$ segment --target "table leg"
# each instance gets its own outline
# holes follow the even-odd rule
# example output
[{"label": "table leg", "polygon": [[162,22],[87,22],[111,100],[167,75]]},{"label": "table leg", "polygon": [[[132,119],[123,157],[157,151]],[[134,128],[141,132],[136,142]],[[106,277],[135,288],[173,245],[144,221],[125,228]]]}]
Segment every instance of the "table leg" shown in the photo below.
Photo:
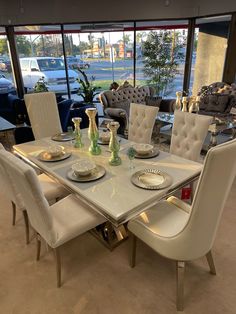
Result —
[{"label": "table leg", "polygon": [[213,132],[215,131],[211,132],[211,136],[210,141],[208,148],[211,149],[209,148],[213,147],[217,145],[217,138],[218,132]]}]

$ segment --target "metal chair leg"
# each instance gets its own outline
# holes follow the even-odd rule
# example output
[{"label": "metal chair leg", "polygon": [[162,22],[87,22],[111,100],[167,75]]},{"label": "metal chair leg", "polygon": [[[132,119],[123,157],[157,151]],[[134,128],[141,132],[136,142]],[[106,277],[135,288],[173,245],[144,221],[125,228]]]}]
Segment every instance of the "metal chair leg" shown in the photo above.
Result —
[{"label": "metal chair leg", "polygon": [[210,273],[214,275],[216,275],[216,269],[214,263],[214,262],[211,251],[209,251],[206,255],[207,261],[210,269]]},{"label": "metal chair leg", "polygon": [[12,210],[13,214],[12,221],[12,225],[14,226],[16,222],[16,206],[14,202],[13,201],[11,202],[12,206]]},{"label": "metal chair leg", "polygon": [[176,271],[177,279],[176,277],[177,289],[176,307],[178,311],[183,311],[184,307],[184,280],[185,266],[185,262],[177,261],[176,264]]},{"label": "metal chair leg", "polygon": [[53,249],[55,256],[56,262],[56,266],[57,282],[57,286],[58,288],[61,287],[61,260],[59,248],[60,247]]},{"label": "metal chair leg", "polygon": [[36,260],[39,261],[40,259],[41,245],[41,238],[40,234],[36,233],[36,239],[37,249]]},{"label": "metal chair leg", "polygon": [[136,249],[137,237],[133,234],[131,234],[131,240],[130,238],[131,248],[130,263],[130,265],[132,268],[135,267],[136,261]]},{"label": "metal chair leg", "polygon": [[23,214],[25,225],[26,242],[26,244],[29,244],[29,224],[28,215],[26,210],[23,210]]}]

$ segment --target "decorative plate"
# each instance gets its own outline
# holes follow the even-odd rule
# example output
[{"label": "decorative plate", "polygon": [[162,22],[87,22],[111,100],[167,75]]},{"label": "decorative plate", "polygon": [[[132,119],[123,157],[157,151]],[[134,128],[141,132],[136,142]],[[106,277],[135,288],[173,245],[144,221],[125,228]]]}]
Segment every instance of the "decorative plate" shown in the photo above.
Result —
[{"label": "decorative plate", "polygon": [[42,161],[53,162],[59,161],[69,158],[71,156],[71,152],[67,152],[63,151],[61,155],[54,157],[50,156],[52,155],[46,151],[41,152],[38,156],[38,159]]},{"label": "decorative plate", "polygon": [[170,175],[157,169],[145,169],[137,172],[133,174],[131,178],[131,182],[135,185],[144,189],[155,190],[162,189],[166,188],[172,184],[172,179]]},{"label": "decorative plate", "polygon": [[73,134],[66,132],[64,133],[60,133],[53,136],[52,137],[51,139],[55,141],[63,142],[66,141],[74,140],[75,138]]},{"label": "decorative plate", "polygon": [[154,147],[149,153],[145,154],[138,154],[136,151],[135,156],[135,158],[140,159],[145,159],[152,158],[158,156],[160,152],[159,149]]},{"label": "decorative plate", "polygon": [[97,165],[95,170],[90,173],[89,175],[85,176],[81,176],[75,175],[74,171],[71,168],[67,173],[67,177],[71,180],[79,182],[88,182],[96,180],[101,178],[105,175],[106,171],[105,168],[99,165]]}]

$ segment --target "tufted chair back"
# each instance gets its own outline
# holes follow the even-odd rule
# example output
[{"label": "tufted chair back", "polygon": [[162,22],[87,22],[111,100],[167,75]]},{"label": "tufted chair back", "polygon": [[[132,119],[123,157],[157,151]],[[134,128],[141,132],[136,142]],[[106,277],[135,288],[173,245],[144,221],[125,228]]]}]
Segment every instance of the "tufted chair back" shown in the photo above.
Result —
[{"label": "tufted chair back", "polygon": [[213,118],[209,116],[207,116],[185,112],[175,111],[174,116],[174,122],[172,132],[170,149],[170,153],[174,154],[187,159],[195,161],[198,161],[200,157],[200,153],[202,148],[203,143],[207,134],[209,126],[212,122]]},{"label": "tufted chair back", "polygon": [[24,98],[27,110],[31,124],[34,136],[36,140],[44,137],[48,137],[62,132],[62,129],[58,109],[56,100],[55,93],[51,92],[47,92],[43,93],[25,94]]},{"label": "tufted chair back", "polygon": [[122,102],[123,101],[127,101],[130,103],[140,103],[145,104],[145,100],[146,96],[153,96],[154,92],[154,88],[147,86],[143,86],[139,87],[131,87],[123,88],[119,90],[113,90],[105,91],[99,95],[100,99],[100,100],[103,105],[105,109],[109,107],[115,107],[116,103]]},{"label": "tufted chair back", "polygon": [[135,142],[140,143],[148,143],[148,145],[151,141],[152,132],[159,108],[158,107],[148,106],[140,104],[131,103],[130,108],[129,126],[128,131],[128,139]]}]

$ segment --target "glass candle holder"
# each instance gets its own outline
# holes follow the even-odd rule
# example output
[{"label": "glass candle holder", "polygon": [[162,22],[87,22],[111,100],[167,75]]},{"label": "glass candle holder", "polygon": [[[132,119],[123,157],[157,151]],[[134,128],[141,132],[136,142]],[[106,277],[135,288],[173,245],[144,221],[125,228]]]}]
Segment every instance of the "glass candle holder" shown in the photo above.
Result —
[{"label": "glass candle holder", "polygon": [[82,138],[81,130],[80,128],[80,124],[82,120],[83,119],[79,117],[75,117],[73,118],[72,119],[72,120],[74,124],[74,131],[75,139],[74,146],[75,148],[79,148],[83,147]]},{"label": "glass candle holder", "polygon": [[109,148],[111,152],[111,156],[109,160],[109,164],[113,166],[117,166],[121,164],[121,159],[118,154],[120,147],[119,143],[117,139],[117,129],[118,129],[120,125],[118,121],[117,123],[116,121],[114,122],[110,122],[108,125],[108,129],[110,130],[111,134],[110,139]]},{"label": "glass candle holder", "polygon": [[89,108],[85,111],[88,116],[89,120],[89,125],[88,136],[91,142],[89,149],[89,152],[93,155],[97,155],[101,154],[101,148],[97,143],[99,136],[98,128],[97,127],[95,117],[96,119],[97,109],[95,108]]}]

